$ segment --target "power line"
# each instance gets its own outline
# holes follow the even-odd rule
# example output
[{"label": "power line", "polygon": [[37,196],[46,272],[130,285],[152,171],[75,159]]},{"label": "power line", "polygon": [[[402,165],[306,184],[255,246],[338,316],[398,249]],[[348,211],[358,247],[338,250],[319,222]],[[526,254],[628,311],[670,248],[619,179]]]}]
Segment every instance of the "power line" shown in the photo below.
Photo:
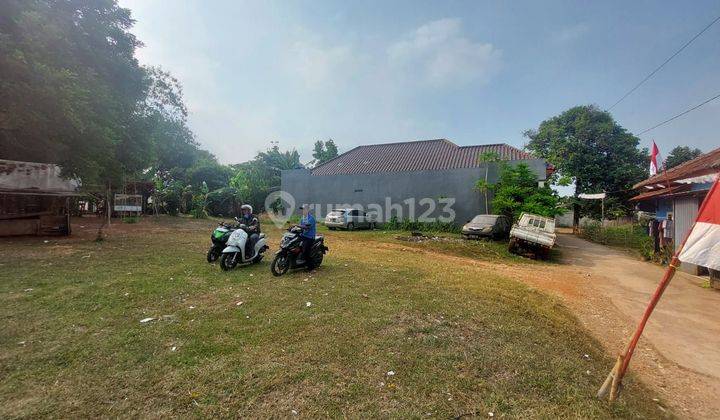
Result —
[{"label": "power line", "polygon": [[720,15],[705,27],[673,54],[654,70],[620,98],[607,110],[611,110],[631,94],[655,74],[669,62],[687,47],[712,26],[720,20]]},{"label": "power line", "polygon": [[687,114],[692,111],[693,111],[714,100],[720,98],[720,94],[708,99],[701,103],[666,120],[640,132],[637,136],[639,136],[661,126],[682,116]]}]

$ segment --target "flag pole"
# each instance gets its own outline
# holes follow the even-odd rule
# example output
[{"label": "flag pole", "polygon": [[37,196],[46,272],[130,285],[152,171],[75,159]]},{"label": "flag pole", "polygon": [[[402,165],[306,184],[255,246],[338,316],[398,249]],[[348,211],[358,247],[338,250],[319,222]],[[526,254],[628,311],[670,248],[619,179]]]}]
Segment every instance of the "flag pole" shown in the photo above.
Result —
[{"label": "flag pole", "polygon": [[614,401],[617,397],[621,389],[621,383],[629,365],[632,356],[646,324],[649,318],[675,273],[680,263],[679,256],[697,222],[698,217],[702,214],[707,204],[720,183],[720,177],[718,177],[709,191],[702,203],[691,228],[685,236],[681,244],[674,253],[669,265],[664,274],[644,312],[639,324],[624,353],[619,355],[615,365],[598,391],[597,397],[601,399],[609,394],[609,400]]}]

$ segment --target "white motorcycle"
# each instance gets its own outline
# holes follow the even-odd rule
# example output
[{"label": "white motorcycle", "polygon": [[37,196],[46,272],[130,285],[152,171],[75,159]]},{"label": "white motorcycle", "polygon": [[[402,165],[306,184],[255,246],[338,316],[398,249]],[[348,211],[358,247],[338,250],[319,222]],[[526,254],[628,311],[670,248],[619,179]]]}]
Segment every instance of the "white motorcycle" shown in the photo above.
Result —
[{"label": "white motorcycle", "polygon": [[233,232],[228,239],[225,247],[222,252],[220,263],[222,270],[227,271],[233,269],[239,265],[246,265],[260,262],[264,256],[263,254],[268,248],[265,233],[260,233],[258,238],[252,249],[248,250],[246,246],[249,238],[246,225],[240,225],[238,229]]}]

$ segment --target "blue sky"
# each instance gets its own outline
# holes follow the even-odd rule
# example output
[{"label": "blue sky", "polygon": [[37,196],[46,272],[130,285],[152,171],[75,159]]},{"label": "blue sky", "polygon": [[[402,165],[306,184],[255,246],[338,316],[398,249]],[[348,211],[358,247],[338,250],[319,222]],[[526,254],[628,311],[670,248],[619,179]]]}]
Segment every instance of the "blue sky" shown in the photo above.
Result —
[{"label": "blue sky", "polygon": [[[392,1],[335,2],[323,1],[194,1],[119,0],[122,6],[130,8],[137,23],[133,31],[146,45],[137,53],[142,64],[158,65],[172,72],[183,84],[192,127],[201,143],[225,164],[248,160],[276,139],[282,149],[297,148],[305,162],[310,160],[313,141],[333,137],[342,152],[361,144],[445,137],[461,145],[505,142],[520,147],[525,143],[522,132],[574,105],[595,103],[605,109],[720,13],[720,2],[620,1],[585,2],[557,1],[472,1],[452,2]],[[720,92],[720,23],[716,24],[612,112],[620,124],[637,133]],[[720,99],[686,116],[640,137],[645,148],[655,138],[664,156],[676,145],[691,145],[706,151],[719,147]]]}]

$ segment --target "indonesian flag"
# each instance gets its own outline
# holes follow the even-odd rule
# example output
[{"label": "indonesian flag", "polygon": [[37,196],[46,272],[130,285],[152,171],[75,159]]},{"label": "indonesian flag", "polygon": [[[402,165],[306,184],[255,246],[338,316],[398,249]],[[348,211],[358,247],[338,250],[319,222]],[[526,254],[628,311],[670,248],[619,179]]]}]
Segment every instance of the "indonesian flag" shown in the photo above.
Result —
[{"label": "indonesian flag", "polygon": [[720,269],[720,178],[717,177],[712,187],[702,204],[696,221],[687,238],[679,256],[680,261],[719,270]]},{"label": "indonesian flag", "polygon": [[656,144],[653,139],[651,151],[650,168],[650,175],[651,177],[657,174],[662,164],[662,161],[659,150]]}]

